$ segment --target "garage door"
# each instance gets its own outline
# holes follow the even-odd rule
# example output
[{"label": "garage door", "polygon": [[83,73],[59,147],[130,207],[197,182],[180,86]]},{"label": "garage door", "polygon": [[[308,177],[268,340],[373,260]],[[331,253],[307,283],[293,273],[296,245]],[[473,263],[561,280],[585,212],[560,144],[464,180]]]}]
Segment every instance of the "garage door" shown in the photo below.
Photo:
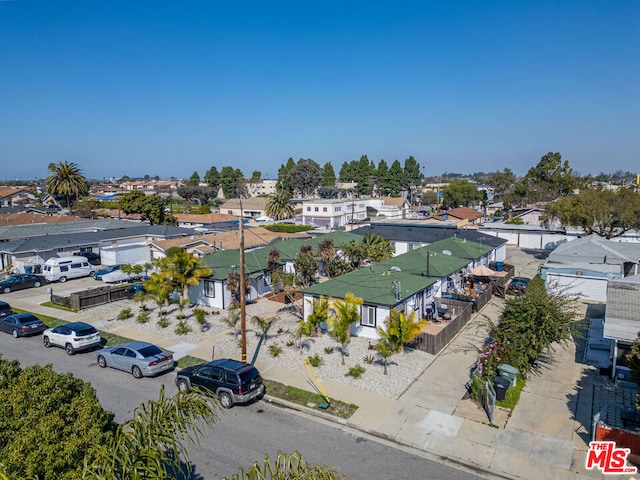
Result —
[{"label": "garage door", "polygon": [[547,288],[556,288],[561,292],[568,295],[578,295],[581,299],[602,302],[606,302],[606,293],[608,280],[605,278],[582,276],[562,274],[547,272],[546,279]]}]

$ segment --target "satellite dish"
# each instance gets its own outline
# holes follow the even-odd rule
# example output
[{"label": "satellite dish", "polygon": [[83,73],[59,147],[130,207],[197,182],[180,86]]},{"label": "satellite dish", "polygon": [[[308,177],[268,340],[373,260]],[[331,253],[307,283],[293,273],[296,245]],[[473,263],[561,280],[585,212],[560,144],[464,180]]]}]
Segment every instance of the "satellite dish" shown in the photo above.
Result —
[{"label": "satellite dish", "polygon": [[452,252],[448,250],[444,250],[441,252],[445,255],[451,256],[452,254]]},{"label": "satellite dish", "polygon": [[396,271],[400,272],[401,270],[402,269],[396,266],[391,266],[390,269]]}]

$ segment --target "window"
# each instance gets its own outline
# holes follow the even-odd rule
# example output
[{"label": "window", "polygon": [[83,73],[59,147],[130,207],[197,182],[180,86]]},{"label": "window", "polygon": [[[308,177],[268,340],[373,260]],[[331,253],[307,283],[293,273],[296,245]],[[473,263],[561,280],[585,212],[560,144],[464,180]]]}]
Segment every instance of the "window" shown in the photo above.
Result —
[{"label": "window", "polygon": [[376,307],[364,305],[362,308],[361,325],[371,327],[376,327]]},{"label": "window", "polygon": [[69,267],[67,266],[60,266],[60,270],[61,272],[65,272],[69,271]]},{"label": "window", "polygon": [[311,211],[311,207],[308,206],[306,209],[307,212],[310,212]]},{"label": "window", "polygon": [[268,272],[264,272],[264,279],[265,285],[270,285],[272,284],[271,273],[267,271]]},{"label": "window", "polygon": [[341,206],[336,206],[334,210],[336,211],[334,212],[340,212],[341,210]]},{"label": "window", "polygon": [[327,207],[323,207],[322,211],[325,212],[327,212]]},{"label": "window", "polygon": [[314,211],[317,212],[319,211],[319,207],[314,207]]},{"label": "window", "polygon": [[204,293],[206,297],[211,298],[215,298],[215,282],[211,281],[206,281],[205,279],[204,284]]}]

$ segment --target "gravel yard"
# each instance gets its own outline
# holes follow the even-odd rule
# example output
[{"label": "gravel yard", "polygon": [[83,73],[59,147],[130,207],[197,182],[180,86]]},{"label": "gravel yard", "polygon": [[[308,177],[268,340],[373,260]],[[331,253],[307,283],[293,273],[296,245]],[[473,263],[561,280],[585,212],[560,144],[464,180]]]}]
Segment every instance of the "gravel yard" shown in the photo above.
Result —
[{"label": "gravel yard", "polygon": [[[431,362],[434,356],[424,352],[407,348],[404,352],[396,353],[388,359],[387,375],[383,375],[383,365],[375,350],[370,349],[371,341],[366,338],[352,337],[345,350],[345,365],[341,364],[341,346],[328,332],[309,337],[302,337],[301,345],[292,335],[296,330],[299,319],[284,309],[282,304],[265,299],[261,299],[248,305],[246,309],[247,329],[247,355],[249,362],[253,359],[260,339],[258,326],[250,320],[256,315],[266,319],[277,318],[269,331],[267,341],[263,342],[257,355],[259,361],[308,374],[303,362],[306,357],[317,355],[323,360],[321,364],[313,369],[320,381],[333,381],[396,399]],[[205,339],[215,345],[216,357],[228,356],[240,358],[241,349],[232,329],[222,321],[228,315],[227,311],[208,308],[203,308],[208,314],[206,318],[209,328],[203,332],[188,308],[184,312],[189,315],[187,322],[192,331],[184,335],[178,335],[173,331],[178,323],[176,316],[179,312],[176,306],[171,306],[168,313],[169,325],[164,328],[158,325],[157,306],[151,306],[148,323],[137,323],[134,316],[140,309],[134,301],[122,301],[117,303],[118,309],[129,307],[134,315],[127,320],[112,320],[118,322],[129,322],[131,327],[152,332],[157,335],[173,338],[182,342],[197,343]],[[358,378],[344,375],[355,365],[361,365],[366,371]],[[100,309],[107,308],[114,318],[114,304],[108,306],[91,308],[90,316],[104,316]],[[282,351],[274,357],[268,349],[272,345],[278,345]],[[334,349],[330,354],[324,349]]]}]

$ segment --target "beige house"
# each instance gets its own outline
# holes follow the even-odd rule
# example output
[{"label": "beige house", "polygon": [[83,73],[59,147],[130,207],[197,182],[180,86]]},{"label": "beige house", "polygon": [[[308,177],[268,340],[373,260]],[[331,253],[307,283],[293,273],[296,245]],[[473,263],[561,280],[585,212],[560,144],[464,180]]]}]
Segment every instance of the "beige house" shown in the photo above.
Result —
[{"label": "beige house", "polygon": [[267,198],[263,197],[254,197],[252,198],[240,199],[236,198],[228,200],[220,206],[220,213],[238,217],[241,216],[241,206],[242,208],[242,216],[246,218],[255,218],[266,215],[266,208]]}]

